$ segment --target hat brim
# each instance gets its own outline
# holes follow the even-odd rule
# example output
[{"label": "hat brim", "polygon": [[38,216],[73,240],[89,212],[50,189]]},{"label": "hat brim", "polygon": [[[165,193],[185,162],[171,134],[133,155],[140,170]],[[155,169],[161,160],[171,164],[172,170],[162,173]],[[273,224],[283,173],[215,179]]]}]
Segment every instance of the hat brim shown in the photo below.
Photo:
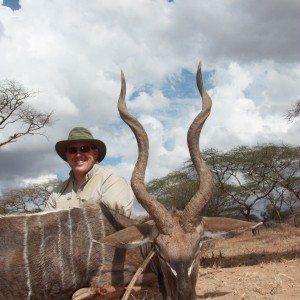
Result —
[{"label": "hat brim", "polygon": [[105,158],[106,152],[106,146],[102,141],[95,139],[80,139],[78,140],[65,140],[57,142],[55,146],[55,149],[58,155],[65,161],[67,161],[66,154],[66,150],[68,146],[70,143],[79,142],[85,142],[93,144],[97,148],[99,153],[98,154],[97,161],[100,162]]}]

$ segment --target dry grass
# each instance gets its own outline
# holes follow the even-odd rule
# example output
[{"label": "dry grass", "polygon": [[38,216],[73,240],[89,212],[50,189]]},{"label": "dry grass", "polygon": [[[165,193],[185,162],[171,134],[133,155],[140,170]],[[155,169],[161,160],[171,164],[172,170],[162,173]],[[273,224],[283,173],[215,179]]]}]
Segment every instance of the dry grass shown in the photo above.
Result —
[{"label": "dry grass", "polygon": [[239,236],[232,239],[211,242],[207,245],[205,245],[202,254],[202,268],[200,269],[197,289],[200,299],[235,300],[265,299],[270,300],[290,300],[299,299],[300,289],[300,276],[299,272],[300,266],[300,228],[290,227],[284,227],[273,229],[262,228],[259,235],[253,236],[251,232],[247,232]]},{"label": "dry grass", "polygon": [[202,261],[201,265],[204,267],[210,267],[214,266],[229,267],[247,265],[258,265],[256,264],[278,261],[285,259],[294,259],[300,257],[300,228],[290,227],[284,227],[272,229],[263,228],[258,235],[253,236],[251,232],[246,232],[239,236],[226,240],[208,242],[208,245],[204,245],[202,253]]},{"label": "dry grass", "polygon": [[198,293],[200,299],[237,300],[237,299],[246,300],[250,299],[291,300],[299,299],[300,287],[299,281],[300,277],[299,273],[300,261],[298,260],[290,260],[274,263],[262,264],[255,266],[248,266],[228,268],[201,268],[197,288]]}]

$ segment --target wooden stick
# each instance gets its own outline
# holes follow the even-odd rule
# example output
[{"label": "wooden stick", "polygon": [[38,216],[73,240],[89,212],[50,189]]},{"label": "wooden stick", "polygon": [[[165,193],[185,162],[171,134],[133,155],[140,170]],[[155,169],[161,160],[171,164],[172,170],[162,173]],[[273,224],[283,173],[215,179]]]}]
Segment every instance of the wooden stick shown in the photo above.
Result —
[{"label": "wooden stick", "polygon": [[142,264],[138,269],[132,278],[131,281],[127,287],[125,292],[121,300],[126,300],[128,299],[136,281],[138,277],[142,273],[149,262],[153,256],[155,252],[155,251],[153,248],[149,253],[148,255]]}]

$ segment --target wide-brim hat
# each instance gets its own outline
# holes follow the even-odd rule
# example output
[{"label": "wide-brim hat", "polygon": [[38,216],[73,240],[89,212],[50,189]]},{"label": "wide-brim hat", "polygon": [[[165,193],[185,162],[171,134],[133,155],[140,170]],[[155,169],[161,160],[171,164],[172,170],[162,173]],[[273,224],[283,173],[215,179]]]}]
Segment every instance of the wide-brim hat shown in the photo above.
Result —
[{"label": "wide-brim hat", "polygon": [[57,153],[63,160],[67,161],[66,154],[66,150],[69,144],[75,142],[88,142],[95,146],[98,150],[99,153],[97,159],[98,162],[101,162],[104,158],[106,154],[106,146],[101,140],[95,139],[89,130],[85,128],[81,127],[74,127],[70,132],[67,140],[63,140],[56,143],[55,148],[55,149]]}]

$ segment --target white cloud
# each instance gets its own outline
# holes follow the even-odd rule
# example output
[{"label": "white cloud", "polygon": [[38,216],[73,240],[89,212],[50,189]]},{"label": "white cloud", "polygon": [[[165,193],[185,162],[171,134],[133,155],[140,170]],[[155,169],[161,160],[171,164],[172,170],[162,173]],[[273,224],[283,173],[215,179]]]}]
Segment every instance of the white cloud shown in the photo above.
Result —
[{"label": "white cloud", "polygon": [[[218,138],[214,137],[212,147],[228,149],[241,144],[274,143],[284,143],[289,128],[295,125],[287,123],[283,116],[284,112],[287,110],[286,99],[297,99],[297,92],[294,88],[288,89],[283,88],[286,81],[290,87],[294,87],[299,80],[299,76],[295,76],[295,70],[290,70],[289,80],[287,80],[287,73],[270,68],[269,63],[265,64],[261,62],[259,70],[257,65],[237,66],[235,62],[234,66],[229,66],[229,69],[219,69],[217,72],[215,87],[211,92],[214,101],[213,108],[213,112],[209,120],[210,128]],[[280,90],[284,89],[285,95]],[[272,74],[270,77],[268,73]]]},{"label": "white cloud", "polygon": [[42,175],[36,178],[27,178],[22,180],[21,185],[22,186],[27,187],[25,186],[29,186],[33,184],[43,184],[48,182],[52,180],[56,180],[57,179],[57,175],[53,174],[48,174],[46,175]]},{"label": "white cloud", "polygon": [[136,111],[142,113],[140,112],[154,113],[154,112],[159,110],[163,110],[169,106],[170,105],[170,101],[165,97],[164,98],[163,92],[155,90],[150,96],[149,94],[145,92],[141,92],[134,100],[134,101],[129,102],[128,105],[129,109],[136,110]]},{"label": "white cloud", "polygon": [[139,96],[128,102],[128,108],[144,125],[149,134],[150,146],[150,157],[146,179],[162,176],[180,165],[188,157],[186,134],[188,127],[200,108],[199,99],[170,99],[162,92],[161,88],[166,79],[179,78],[183,68],[195,73],[199,59],[203,62],[203,69],[211,71],[212,87],[209,92],[213,100],[213,109],[201,136],[201,148],[212,147],[228,149],[241,144],[255,144],[265,142],[291,143],[299,145],[299,121],[287,124],[282,115],[299,97],[300,73],[300,40],[299,21],[300,2],[295,0],[285,2],[277,0],[271,2],[227,0],[217,1],[178,0],[174,2],[145,0],[138,1],[128,0],[107,1],[51,0],[22,0],[21,9],[14,12],[4,6],[0,6],[0,47],[1,59],[0,78],[10,78],[20,81],[26,88],[41,91],[30,102],[33,106],[44,111],[54,111],[54,126],[45,130],[48,140],[40,136],[24,138],[12,145],[2,148],[0,154],[1,167],[0,189],[20,184],[29,178],[38,178],[47,174],[67,175],[67,167],[54,152],[54,145],[58,140],[67,138],[70,129],[76,126],[87,126],[96,137],[101,139],[108,145],[108,157],[103,163],[116,169],[129,180],[138,149],[131,131],[120,121],[116,106],[120,91],[120,69],[124,71],[127,82],[127,99],[147,85],[154,87],[152,93],[140,92]]}]

